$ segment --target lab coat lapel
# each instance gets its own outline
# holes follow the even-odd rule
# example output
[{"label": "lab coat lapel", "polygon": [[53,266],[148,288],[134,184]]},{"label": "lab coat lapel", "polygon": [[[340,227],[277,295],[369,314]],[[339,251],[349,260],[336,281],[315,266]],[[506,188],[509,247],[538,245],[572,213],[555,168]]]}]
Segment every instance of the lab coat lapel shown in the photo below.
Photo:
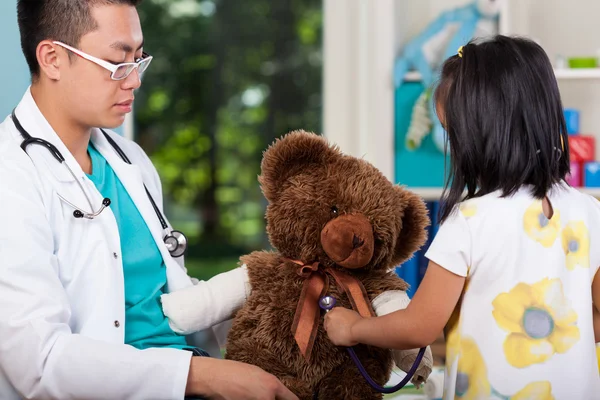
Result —
[{"label": "lab coat lapel", "polygon": [[[45,140],[50,143],[59,150],[65,161],[77,179],[82,179],[85,175],[80,166],[67,148],[40,111],[31,94],[30,89],[28,89],[16,109],[15,113],[20,123],[30,136]],[[46,147],[35,144],[27,146],[27,152],[31,158],[37,162],[43,162],[44,169],[50,171],[57,180],[61,182],[71,182],[75,180],[64,164],[57,161]],[[19,138],[22,142],[23,137],[19,134]]]},{"label": "lab coat lapel", "polygon": [[[92,133],[92,141],[93,143],[109,164],[127,191],[148,227],[167,267],[168,272],[176,268],[181,269],[178,264],[174,261],[167,249],[163,241],[164,231],[155,211],[149,199],[144,186],[141,171],[137,165],[124,162],[107,140],[99,129],[94,129]],[[123,150],[127,156],[127,151]],[[157,194],[150,193],[155,196]]]}]

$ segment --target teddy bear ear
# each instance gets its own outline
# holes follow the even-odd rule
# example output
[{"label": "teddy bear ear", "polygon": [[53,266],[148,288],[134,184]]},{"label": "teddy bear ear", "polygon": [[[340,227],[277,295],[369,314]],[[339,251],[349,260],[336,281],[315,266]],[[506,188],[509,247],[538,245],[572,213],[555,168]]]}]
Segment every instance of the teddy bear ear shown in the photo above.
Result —
[{"label": "teddy bear ear", "polygon": [[329,144],[325,138],[314,133],[298,130],[289,133],[274,142],[264,153],[261,165],[261,173],[259,180],[263,192],[268,201],[275,200],[286,182],[291,178],[305,171],[321,168],[342,155],[337,147]]},{"label": "teddy bear ear", "polygon": [[427,228],[430,224],[430,219],[428,215],[428,210],[423,200],[417,195],[401,187],[395,186],[399,203],[404,205],[401,230],[397,239],[393,259],[393,265],[397,266],[410,258],[418,250],[423,246],[427,239]]}]

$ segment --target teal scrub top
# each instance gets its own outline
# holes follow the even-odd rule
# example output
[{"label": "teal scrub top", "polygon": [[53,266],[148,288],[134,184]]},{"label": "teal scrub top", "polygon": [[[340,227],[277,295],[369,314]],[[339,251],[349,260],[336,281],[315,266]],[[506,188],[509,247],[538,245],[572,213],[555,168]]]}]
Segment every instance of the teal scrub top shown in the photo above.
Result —
[{"label": "teal scrub top", "polygon": [[115,217],[119,229],[125,288],[125,343],[140,349],[155,347],[168,347],[181,348],[188,347],[184,336],[179,335],[172,331],[162,311],[160,296],[166,291],[166,266],[147,225],[121,182],[105,159],[90,142],[88,149],[92,163],[92,174],[87,175],[103,196],[111,199],[110,207]]}]

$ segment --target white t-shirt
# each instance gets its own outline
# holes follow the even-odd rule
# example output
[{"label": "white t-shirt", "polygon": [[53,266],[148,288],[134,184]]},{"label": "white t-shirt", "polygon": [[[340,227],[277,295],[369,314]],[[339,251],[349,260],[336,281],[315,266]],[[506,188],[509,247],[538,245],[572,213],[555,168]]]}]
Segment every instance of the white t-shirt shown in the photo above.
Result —
[{"label": "white t-shirt", "polygon": [[600,263],[600,202],[563,183],[555,186],[548,196],[555,212],[549,221],[544,215],[541,201],[532,197],[529,187],[522,188],[513,196],[503,199],[498,192],[461,203],[458,209],[443,223],[426,254],[427,258],[455,274],[467,277],[462,297],[446,328],[446,371],[444,399],[600,399],[600,383],[599,368],[593,333],[591,283]]}]

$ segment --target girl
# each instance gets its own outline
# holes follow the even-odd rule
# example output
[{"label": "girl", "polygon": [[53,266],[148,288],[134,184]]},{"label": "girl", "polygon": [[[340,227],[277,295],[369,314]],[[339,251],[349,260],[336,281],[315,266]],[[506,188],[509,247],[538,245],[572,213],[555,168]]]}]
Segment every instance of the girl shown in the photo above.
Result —
[{"label": "girl", "polygon": [[386,348],[405,349],[428,346],[444,331],[447,347],[444,399],[592,399],[600,397],[600,380],[595,348],[594,315],[600,308],[600,274],[596,273],[600,264],[600,202],[568,186],[564,180],[569,171],[569,147],[559,90],[549,59],[541,47],[526,39],[498,36],[484,42],[467,44],[445,62],[435,96],[439,116],[448,134],[451,166],[442,201],[441,227],[426,253],[430,265],[408,308],[381,317],[364,319],[353,311],[336,308],[325,316],[325,330],[336,345],[350,346],[360,343]]}]

